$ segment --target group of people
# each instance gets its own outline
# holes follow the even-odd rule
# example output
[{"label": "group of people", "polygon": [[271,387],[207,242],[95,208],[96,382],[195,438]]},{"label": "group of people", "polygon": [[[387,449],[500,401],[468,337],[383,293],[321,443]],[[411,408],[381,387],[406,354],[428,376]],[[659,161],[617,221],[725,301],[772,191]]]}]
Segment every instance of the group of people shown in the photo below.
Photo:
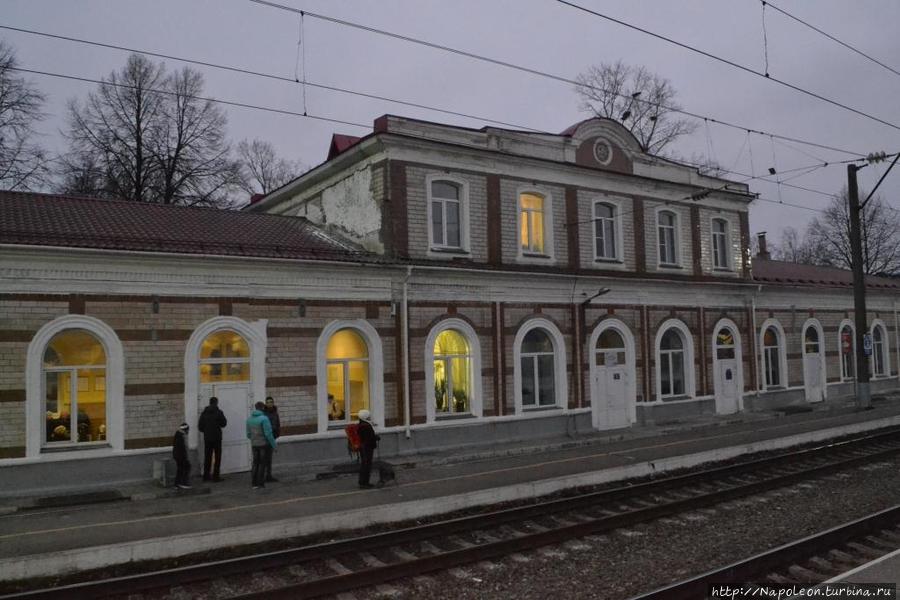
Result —
[{"label": "group of people", "polygon": [[[253,489],[263,488],[266,482],[275,482],[279,481],[272,475],[272,459],[281,430],[279,413],[272,397],[267,397],[265,403],[257,402],[251,415],[246,422],[246,436],[250,441],[252,449],[252,478],[251,482]],[[227,425],[227,418],[218,405],[218,398],[213,396],[201,414],[198,423],[198,430],[204,435],[204,462],[202,479],[206,481],[218,482],[222,481],[220,474],[222,446],[222,431]],[[191,464],[189,459],[187,438],[189,430],[188,423],[182,423],[175,434],[173,442],[173,455],[176,465],[176,473],[175,486],[180,489],[191,489],[190,478]]]}]

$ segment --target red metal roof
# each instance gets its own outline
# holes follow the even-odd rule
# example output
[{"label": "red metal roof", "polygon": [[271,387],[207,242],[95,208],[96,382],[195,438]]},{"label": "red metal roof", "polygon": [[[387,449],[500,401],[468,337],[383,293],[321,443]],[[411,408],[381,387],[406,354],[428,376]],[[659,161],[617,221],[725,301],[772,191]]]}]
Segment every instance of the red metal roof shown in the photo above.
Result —
[{"label": "red metal roof", "polygon": [[303,218],[250,212],[120,201],[7,191],[0,191],[0,243],[191,254],[215,254],[236,256],[303,259],[362,260],[373,257],[352,244],[328,234]]},{"label": "red metal roof", "polygon": [[360,137],[338,134],[333,134],[327,158],[329,160],[342,153],[360,141]]},{"label": "red metal roof", "polygon": [[[805,285],[833,286],[852,287],[853,281],[852,272],[844,269],[786,262],[752,257],[752,274],[754,280],[766,283]],[[866,288],[900,289],[900,280],[887,277],[871,276],[866,276]]]}]

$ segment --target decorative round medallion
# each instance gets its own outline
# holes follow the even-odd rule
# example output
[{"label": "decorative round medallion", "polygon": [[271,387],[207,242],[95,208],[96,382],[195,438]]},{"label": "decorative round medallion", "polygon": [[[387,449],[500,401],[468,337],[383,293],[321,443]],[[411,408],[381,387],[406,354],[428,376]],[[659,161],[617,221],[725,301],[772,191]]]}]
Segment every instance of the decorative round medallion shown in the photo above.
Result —
[{"label": "decorative round medallion", "polygon": [[605,140],[601,138],[595,141],[593,148],[593,154],[596,161],[603,165],[608,165],[612,159],[612,146]]}]

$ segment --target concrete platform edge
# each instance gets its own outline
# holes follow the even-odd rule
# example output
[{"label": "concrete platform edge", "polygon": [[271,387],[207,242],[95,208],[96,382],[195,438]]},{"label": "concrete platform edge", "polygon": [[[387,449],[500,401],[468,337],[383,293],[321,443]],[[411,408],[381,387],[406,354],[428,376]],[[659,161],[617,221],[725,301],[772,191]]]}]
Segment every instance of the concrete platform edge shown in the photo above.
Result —
[{"label": "concrete platform edge", "polygon": [[354,528],[427,517],[463,509],[542,496],[573,487],[597,485],[697,466],[706,463],[730,459],[748,453],[774,450],[892,426],[900,424],[900,415],[723,448],[609,469],[486,489],[449,496],[309,516],[304,518],[258,523],[252,525],[180,536],[139,540],[38,555],[30,555],[0,560],[0,580],[9,581],[61,575],[141,561],[169,559],[235,545],[234,540],[241,540],[243,545],[293,537],[350,529],[347,524],[352,523]]}]

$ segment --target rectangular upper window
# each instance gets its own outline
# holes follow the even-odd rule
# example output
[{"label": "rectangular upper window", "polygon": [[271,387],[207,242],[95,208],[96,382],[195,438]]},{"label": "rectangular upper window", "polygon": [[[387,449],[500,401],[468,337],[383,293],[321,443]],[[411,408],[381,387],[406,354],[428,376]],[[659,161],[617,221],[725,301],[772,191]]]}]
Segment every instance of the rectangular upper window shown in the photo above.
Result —
[{"label": "rectangular upper window", "polygon": [[724,219],[717,218],[712,220],[712,239],[713,261],[713,267],[717,269],[729,269],[728,252],[728,222]]},{"label": "rectangular upper window", "polygon": [[617,211],[616,206],[605,202],[594,202],[594,240],[595,258],[602,260],[618,260],[617,222]]},{"label": "rectangular upper window", "polygon": [[520,193],[519,200],[520,247],[523,253],[540,254],[546,254],[545,243],[546,236],[545,199],[542,195],[534,193]]},{"label": "rectangular upper window", "polygon": [[468,216],[468,184],[463,180],[447,176],[441,175],[426,178],[429,249],[438,252],[463,253],[469,252]]},{"label": "rectangular upper window", "polygon": [[660,211],[657,216],[658,224],[658,232],[659,264],[664,265],[677,266],[678,262],[677,245],[678,247],[677,216],[672,211]]}]

